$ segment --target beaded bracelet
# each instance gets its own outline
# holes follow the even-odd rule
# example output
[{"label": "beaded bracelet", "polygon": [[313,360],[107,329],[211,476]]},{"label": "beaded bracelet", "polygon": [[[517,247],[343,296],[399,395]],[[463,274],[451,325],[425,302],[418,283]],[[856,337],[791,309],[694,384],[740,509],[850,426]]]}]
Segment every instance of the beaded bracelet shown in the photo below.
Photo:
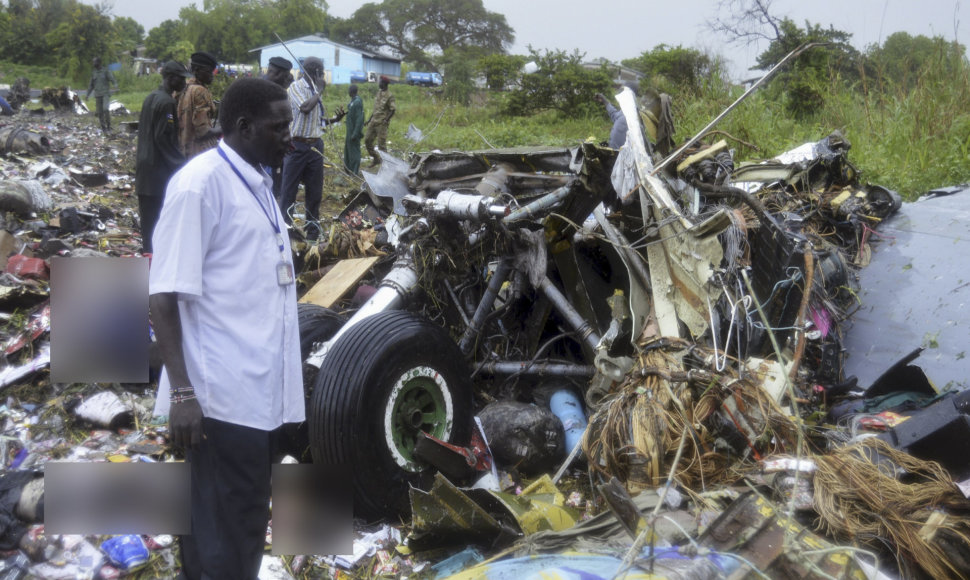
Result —
[{"label": "beaded bracelet", "polygon": [[174,394],[170,395],[170,404],[177,404],[196,399],[196,395],[193,393],[189,394],[183,395]]},{"label": "beaded bracelet", "polygon": [[195,399],[196,397],[193,386],[187,386],[185,387],[174,387],[170,389],[170,404],[176,404]]}]

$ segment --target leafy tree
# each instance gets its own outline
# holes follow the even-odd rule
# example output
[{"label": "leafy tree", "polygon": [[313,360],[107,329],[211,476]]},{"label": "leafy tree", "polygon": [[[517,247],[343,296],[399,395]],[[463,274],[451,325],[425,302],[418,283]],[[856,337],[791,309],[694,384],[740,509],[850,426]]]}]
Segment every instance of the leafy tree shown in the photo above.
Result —
[{"label": "leafy tree", "polygon": [[[272,12],[271,21],[276,23],[279,29],[270,31],[275,32],[285,39],[323,32],[327,33],[332,25],[333,17],[328,16],[326,11],[327,7],[325,0],[276,0],[269,7]],[[275,42],[275,37],[271,37],[266,43]]]},{"label": "leafy tree", "polygon": [[474,88],[472,77],[474,70],[472,63],[476,60],[470,57],[464,50],[454,48],[450,48],[445,50],[440,62],[445,72],[444,95],[446,99],[457,104],[467,105]]},{"label": "leafy tree", "polygon": [[804,52],[795,58],[787,68],[779,72],[776,87],[783,87],[786,99],[785,106],[790,113],[801,118],[813,114],[822,108],[825,102],[825,96],[832,88],[832,81],[848,84],[859,79],[860,53],[849,44],[851,34],[832,28],[824,28],[806,21],[805,28],[800,28],[790,19],[783,19],[779,24],[780,37],[770,43],[767,49],[758,56],[756,68],[767,71],[794,49],[808,42],[824,43]]},{"label": "leafy tree", "polygon": [[145,41],[147,55],[154,58],[164,61],[171,60],[177,60],[184,63],[188,62],[188,58],[184,60],[175,58],[174,50],[177,44],[185,39],[185,27],[180,21],[171,19],[164,21],[154,28],[149,31]]},{"label": "leafy tree", "polygon": [[405,60],[425,68],[434,68],[434,56],[443,54],[447,48],[467,49],[477,47],[487,53],[503,52],[514,41],[514,32],[503,15],[485,10],[482,0],[384,0],[380,4],[372,3],[364,4],[348,19],[334,25],[332,32],[334,39],[377,52],[390,51]]},{"label": "leafy tree", "polygon": [[133,51],[143,42],[145,35],[145,31],[141,24],[129,17],[116,17],[113,22],[115,36],[118,40],[120,50],[127,52]]},{"label": "leafy tree", "polygon": [[810,115],[821,109],[833,83],[850,83],[859,79],[861,56],[849,42],[851,34],[831,27],[825,28],[807,21],[803,29],[787,18],[779,18],[772,13],[772,0],[719,0],[719,14],[727,13],[727,17],[719,17],[707,23],[711,29],[727,36],[731,42],[748,44],[761,40],[769,40],[769,47],[759,55],[754,69],[767,71],[793,50],[809,41],[822,44],[802,53],[778,74],[768,91],[785,98],[785,106],[791,114],[800,117]]},{"label": "leafy tree", "polygon": [[326,0],[204,0],[200,8],[194,4],[180,9],[178,20],[168,20],[149,32],[146,42],[146,50],[149,55],[162,59],[174,58],[174,47],[183,40],[193,47],[213,53],[224,61],[245,62],[253,60],[253,56],[249,51],[254,47],[277,42],[274,33],[284,38],[290,38],[326,31],[332,28],[335,19],[326,15]]},{"label": "leafy tree", "polygon": [[966,57],[965,48],[958,43],[946,41],[941,35],[931,38],[922,35],[912,36],[905,32],[896,32],[887,37],[881,46],[876,45],[869,48],[865,56],[867,70],[879,80],[905,91],[911,90],[925,73],[935,65],[940,68],[933,68],[945,73],[955,74],[963,69],[963,64]]},{"label": "leafy tree", "polygon": [[55,59],[58,72],[70,78],[78,78],[82,72],[89,71],[94,57],[102,57],[109,61],[115,57],[110,50],[115,44],[115,30],[104,6],[94,7],[76,2],[69,17],[46,35],[46,40]]},{"label": "leafy tree", "polygon": [[565,115],[576,116],[592,113],[600,108],[594,100],[595,93],[606,93],[612,85],[611,79],[604,67],[593,70],[582,67],[583,54],[578,51],[568,54],[564,51],[546,51],[542,55],[530,48],[531,58],[538,66],[538,72],[522,75],[520,87],[510,92],[505,111],[512,115],[529,115],[545,110],[555,110]]},{"label": "leafy tree", "polygon": [[477,72],[483,76],[489,89],[502,91],[519,82],[522,69],[526,62],[526,57],[519,55],[489,54],[478,59],[476,67]]},{"label": "leafy tree", "polygon": [[180,10],[179,17],[185,28],[184,37],[195,46],[213,53],[226,61],[241,62],[253,60],[250,51],[253,47],[277,42],[274,33],[286,38],[321,32],[330,25],[325,0],[205,0],[202,10],[193,5]]},{"label": "leafy tree", "polygon": [[71,15],[77,0],[9,0],[6,11],[9,21],[9,26],[0,40],[0,55],[4,59],[23,64],[50,64],[50,49],[47,39],[47,35]]},{"label": "leafy tree", "polygon": [[665,44],[660,44],[651,50],[644,52],[636,58],[623,60],[621,64],[645,73],[648,77],[651,85],[664,92],[687,92],[696,94],[700,89],[704,80],[714,75],[722,67],[719,59],[712,57],[697,49],[680,46],[672,47]]},{"label": "leafy tree", "polygon": [[190,42],[186,40],[179,40],[170,48],[168,60],[173,60],[184,64],[189,63],[192,53],[196,52],[194,45]]}]

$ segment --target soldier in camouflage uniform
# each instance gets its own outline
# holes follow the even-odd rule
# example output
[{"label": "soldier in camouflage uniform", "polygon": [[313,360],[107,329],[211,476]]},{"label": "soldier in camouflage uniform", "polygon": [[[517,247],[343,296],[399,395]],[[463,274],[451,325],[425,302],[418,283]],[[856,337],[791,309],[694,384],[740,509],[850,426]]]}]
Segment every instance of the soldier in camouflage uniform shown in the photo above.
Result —
[{"label": "soldier in camouflage uniform", "polygon": [[217,61],[213,55],[205,52],[192,53],[190,66],[195,78],[190,79],[178,100],[178,119],[180,131],[180,145],[184,154],[187,159],[216,146],[221,135],[221,130],[216,126],[217,108],[207,87],[212,83]]},{"label": "soldier in camouflage uniform", "polygon": [[[390,121],[396,111],[394,96],[388,91],[389,79],[385,76],[380,76],[379,90],[375,98],[373,110],[370,118],[365,124],[367,128],[365,139],[365,146],[372,158],[371,167],[378,165],[381,160],[376,148],[387,151],[387,132]],[[378,147],[375,148],[375,141]]]}]

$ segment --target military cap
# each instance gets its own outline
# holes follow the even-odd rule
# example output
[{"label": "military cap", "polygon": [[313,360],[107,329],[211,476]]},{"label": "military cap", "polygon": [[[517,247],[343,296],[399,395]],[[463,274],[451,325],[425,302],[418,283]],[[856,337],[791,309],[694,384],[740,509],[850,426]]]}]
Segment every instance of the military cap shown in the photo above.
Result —
[{"label": "military cap", "polygon": [[196,52],[191,55],[191,65],[196,66],[207,67],[214,70],[217,66],[218,62],[215,56],[207,52]]},{"label": "military cap", "polygon": [[191,77],[192,73],[185,68],[180,62],[174,61],[168,61],[163,66],[160,73],[164,76],[173,75],[177,75],[185,77]]},{"label": "military cap", "polygon": [[290,71],[293,67],[291,61],[282,57],[274,56],[269,59],[269,66],[275,67],[281,69],[285,71]]}]

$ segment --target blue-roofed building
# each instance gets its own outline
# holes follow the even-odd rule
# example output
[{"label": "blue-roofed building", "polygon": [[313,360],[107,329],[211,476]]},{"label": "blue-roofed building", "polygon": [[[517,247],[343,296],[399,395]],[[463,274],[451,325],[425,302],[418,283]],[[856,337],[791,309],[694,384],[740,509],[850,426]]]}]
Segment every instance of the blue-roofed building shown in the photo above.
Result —
[{"label": "blue-roofed building", "polygon": [[[260,68],[265,71],[271,58],[277,56],[293,60],[287,48],[299,59],[314,56],[323,60],[328,83],[333,84],[347,84],[360,81],[361,76],[374,80],[383,75],[395,80],[401,77],[401,60],[387,56],[337,43],[318,35],[309,35],[285,41],[286,48],[279,42],[250,50],[259,53]],[[294,62],[294,77],[299,69]]]}]

